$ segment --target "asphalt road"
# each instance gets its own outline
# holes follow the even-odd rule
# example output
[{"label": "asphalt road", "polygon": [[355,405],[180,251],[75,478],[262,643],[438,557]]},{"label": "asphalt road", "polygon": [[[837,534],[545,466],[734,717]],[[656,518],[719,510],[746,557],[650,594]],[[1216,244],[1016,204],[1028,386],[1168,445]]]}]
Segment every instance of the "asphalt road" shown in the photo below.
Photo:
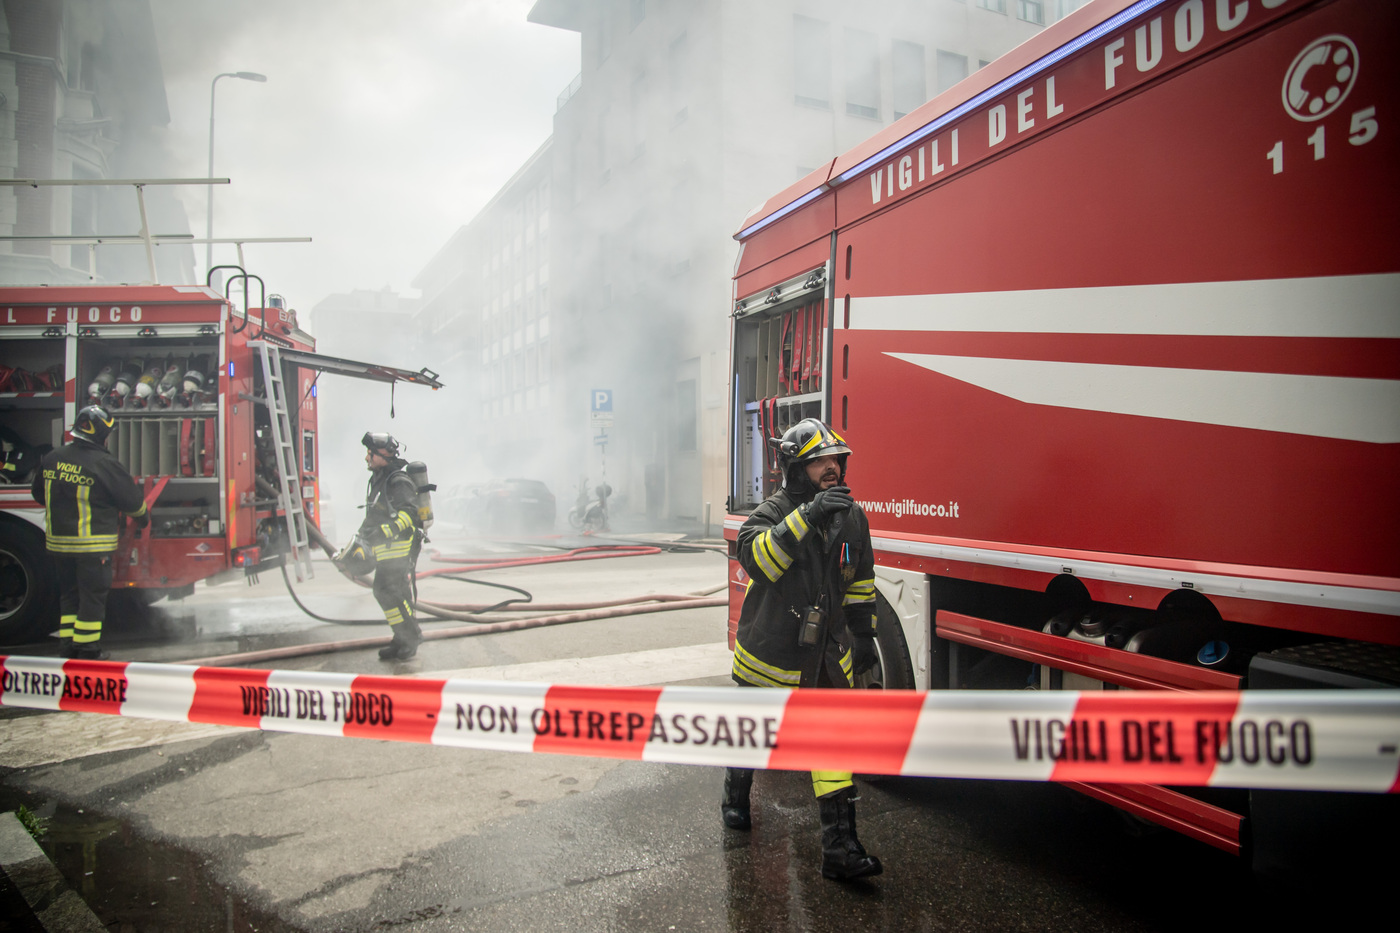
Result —
[{"label": "asphalt road", "polygon": [[[480,751],[70,714],[0,709],[0,811],[24,804],[49,822],[43,844],[73,886],[113,931],[778,930],[1163,930],[1286,923],[1317,915],[1341,923],[1378,891],[1258,882],[1238,859],[1173,834],[1151,831],[1061,787],[1037,784],[911,779],[860,780],[859,836],[887,864],[884,876],[846,886],[821,879],[817,813],[806,773],[764,772],[755,781],[753,831],[726,831],[718,818],[718,769],[547,755]],[[381,663],[372,648],[285,659],[262,667],[578,683],[728,685],[724,609],[712,607],[427,643],[411,662]],[[382,634],[384,625],[348,627],[318,623],[299,612],[274,575],[253,588],[238,582],[202,589],[183,605],[108,641],[118,659],[167,661]],[[479,576],[531,590],[537,602],[704,591],[724,584],[724,557],[715,552],[690,552],[493,571]],[[371,598],[319,564],[317,578],[297,588],[312,611],[339,618],[376,618]],[[491,591],[438,579],[423,583],[423,598],[455,602],[494,601]],[[481,553],[549,553],[549,547],[448,542]],[[48,644],[12,653],[53,652]]]}]

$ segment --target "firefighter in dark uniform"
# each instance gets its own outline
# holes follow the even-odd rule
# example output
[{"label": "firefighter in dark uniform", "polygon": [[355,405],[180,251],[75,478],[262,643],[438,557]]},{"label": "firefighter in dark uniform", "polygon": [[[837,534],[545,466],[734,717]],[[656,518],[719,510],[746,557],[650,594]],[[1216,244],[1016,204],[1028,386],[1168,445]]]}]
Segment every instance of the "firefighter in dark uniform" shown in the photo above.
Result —
[{"label": "firefighter in dark uniform", "polygon": [[[732,674],[739,686],[853,688],[854,678],[875,665],[876,610],[873,555],[867,519],[844,485],[849,446],[823,422],[808,418],[789,428],[776,445],[784,486],[755,509],[738,532],[738,559],[750,578],[738,625]],[[812,779],[820,810],[823,876],[844,881],[881,873],[881,860],[866,853],[856,835],[854,804],[856,795],[851,772],[813,771]],[[728,768],[721,809],[724,825],[734,829],[749,829],[752,769]]]},{"label": "firefighter in dark uniform", "polygon": [[105,449],[106,441],[116,420],[100,406],[88,406],[78,412],[72,431],[73,441],[43,456],[31,488],[35,500],[46,507],[46,548],[53,556],[60,588],[60,636],[63,657],[100,660],[108,656],[99,647],[113,573],[112,556],[117,547],[123,512],[132,517],[141,528],[150,522],[141,491],[123,465]]},{"label": "firefighter in dark uniform", "polygon": [[416,486],[404,470],[406,462],[399,457],[399,443],[387,433],[367,433],[361,438],[366,451],[365,461],[371,473],[367,492],[366,515],[359,532],[359,540],[373,560],[375,569],[373,593],[391,627],[392,641],[378,652],[382,660],[405,660],[414,656],[421,641],[421,632],[414,613],[412,577],[420,545]]}]

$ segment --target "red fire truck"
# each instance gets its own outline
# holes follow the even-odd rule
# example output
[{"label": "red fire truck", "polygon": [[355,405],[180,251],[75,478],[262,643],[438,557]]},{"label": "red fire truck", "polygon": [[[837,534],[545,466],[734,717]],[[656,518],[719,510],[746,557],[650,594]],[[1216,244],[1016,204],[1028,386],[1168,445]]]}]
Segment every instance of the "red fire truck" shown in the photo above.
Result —
[{"label": "red fire truck", "polygon": [[[262,307],[243,307],[205,286],[0,287],[0,423],[5,445],[6,483],[0,483],[0,643],[14,644],[41,637],[57,619],[55,582],[44,544],[44,511],[31,498],[28,472],[45,449],[62,444],[78,407],[104,404],[118,419],[108,446],[141,485],[151,512],[151,525],[138,533],[130,523],[119,539],[113,587],[139,589],[147,599],[189,594],[196,582],[230,570],[250,572],[273,556],[295,565],[299,579],[310,571],[310,545],[318,535],[317,379],[323,371],[386,382],[402,381],[439,388],[437,375],[314,354],[314,338],[298,328],[295,314],[273,295]],[[255,294],[261,280],[236,271],[229,282]]]},{"label": "red fire truck", "polygon": [[[878,682],[885,687],[1193,690],[1400,685],[1400,281],[1400,5],[1350,0],[1096,0],[765,203],[742,224],[734,282],[729,537],[780,479],[766,440],[807,415],[825,419],[853,445],[849,483],[871,522],[880,597]],[[1084,784],[1076,789],[1231,852],[1263,838],[1278,795]],[[736,560],[730,560],[731,641],[746,580]]]}]

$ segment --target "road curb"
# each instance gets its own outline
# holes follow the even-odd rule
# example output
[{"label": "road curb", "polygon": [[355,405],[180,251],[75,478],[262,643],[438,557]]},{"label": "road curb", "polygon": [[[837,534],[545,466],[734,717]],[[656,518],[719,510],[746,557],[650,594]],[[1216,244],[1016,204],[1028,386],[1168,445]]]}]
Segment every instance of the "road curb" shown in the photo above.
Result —
[{"label": "road curb", "polygon": [[71,889],[61,874],[13,812],[0,813],[0,869],[22,896],[43,930],[49,933],[104,933],[105,927],[78,894]]}]

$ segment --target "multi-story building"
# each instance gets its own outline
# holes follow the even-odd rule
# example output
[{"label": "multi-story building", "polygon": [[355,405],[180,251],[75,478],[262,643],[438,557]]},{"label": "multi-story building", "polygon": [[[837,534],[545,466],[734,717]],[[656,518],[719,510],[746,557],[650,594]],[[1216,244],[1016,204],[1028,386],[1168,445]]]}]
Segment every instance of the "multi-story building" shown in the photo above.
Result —
[{"label": "multi-story building", "polygon": [[[143,0],[118,4],[92,0],[7,0],[0,7],[0,173],[12,178],[89,179],[159,176],[160,166],[168,163],[159,131],[170,120],[149,5]],[[80,238],[136,235],[142,228],[136,193],[131,187],[44,187],[32,188],[0,187],[0,284],[30,284],[141,281],[151,278],[145,253],[139,243],[93,247]],[[145,188],[147,216],[154,234],[190,234],[189,222],[171,187]],[[162,282],[194,281],[192,247],[165,245],[156,250],[157,273]]]},{"label": "multi-story building", "polygon": [[[1073,0],[875,0],[859,5],[829,0],[537,0],[529,20],[580,33],[582,73],[561,95],[551,140],[420,276],[428,300],[420,330],[470,344],[466,357],[479,351],[482,423],[502,470],[528,469],[530,455],[549,439],[540,477],[567,492],[581,473],[597,477],[605,465],[621,509],[699,523],[725,509],[728,309],[736,245],[730,238],[751,208],[958,81],[1079,4]],[[614,423],[602,448],[590,423],[590,400],[598,389],[612,390]],[[440,304],[428,294],[441,263],[461,271],[462,280]],[[549,240],[540,237],[534,260],[528,254],[532,191],[535,213],[548,219]],[[527,278],[537,268],[534,300]]]},{"label": "multi-story building", "polygon": [[541,440],[554,434],[558,406],[553,394],[550,285],[551,145],[546,141],[469,223],[458,230],[410,284],[424,295],[417,326],[429,366],[454,376],[454,398],[473,419],[473,440],[487,460],[515,473],[538,475],[556,459],[546,454],[535,461]]}]

